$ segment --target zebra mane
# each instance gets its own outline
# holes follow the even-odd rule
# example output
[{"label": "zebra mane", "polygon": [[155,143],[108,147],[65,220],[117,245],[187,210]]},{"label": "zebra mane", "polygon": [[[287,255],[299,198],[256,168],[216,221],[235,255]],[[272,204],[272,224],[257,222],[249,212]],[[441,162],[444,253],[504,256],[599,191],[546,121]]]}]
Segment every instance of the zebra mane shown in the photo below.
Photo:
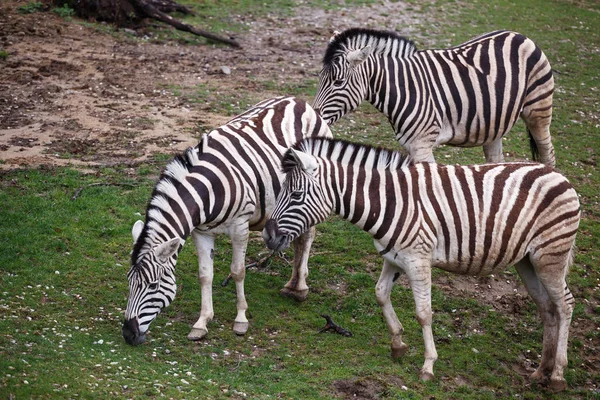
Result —
[{"label": "zebra mane", "polygon": [[[396,170],[410,165],[411,161],[409,157],[401,152],[389,150],[384,148],[350,142],[342,139],[316,138],[309,138],[302,140],[295,144],[293,148],[318,158],[323,158],[335,162],[339,162],[343,165],[356,164],[357,158],[359,161],[358,165],[368,168]],[[297,162],[288,149],[282,160],[282,168],[285,173],[296,166]]]},{"label": "zebra mane", "polygon": [[164,192],[177,185],[179,181],[184,179],[189,172],[191,167],[198,164],[200,155],[207,144],[208,136],[204,135],[199,144],[195,147],[189,147],[184,152],[177,155],[166,165],[156,183],[146,208],[146,222],[135,244],[131,253],[131,265],[135,266],[140,254],[148,245],[147,237],[152,234],[152,209],[156,208],[157,202],[168,201]]},{"label": "zebra mane", "polygon": [[369,44],[372,48],[374,54],[387,55],[402,57],[411,56],[417,49],[413,42],[394,31],[389,31],[360,28],[351,28],[335,35],[331,40],[327,48],[323,61],[323,65],[326,69],[331,66],[336,56],[349,50],[355,50],[363,48]]}]

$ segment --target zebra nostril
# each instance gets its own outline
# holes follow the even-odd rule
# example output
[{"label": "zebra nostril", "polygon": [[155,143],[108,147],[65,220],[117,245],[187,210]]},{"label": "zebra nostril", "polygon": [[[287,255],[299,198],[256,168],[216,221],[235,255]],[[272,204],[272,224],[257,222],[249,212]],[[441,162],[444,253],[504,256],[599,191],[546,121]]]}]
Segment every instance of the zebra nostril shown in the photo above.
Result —
[{"label": "zebra nostril", "polygon": [[125,320],[122,329],[122,333],[125,340],[128,344],[134,346],[143,343],[145,340],[145,335],[140,334],[138,322],[135,318],[129,320]]}]

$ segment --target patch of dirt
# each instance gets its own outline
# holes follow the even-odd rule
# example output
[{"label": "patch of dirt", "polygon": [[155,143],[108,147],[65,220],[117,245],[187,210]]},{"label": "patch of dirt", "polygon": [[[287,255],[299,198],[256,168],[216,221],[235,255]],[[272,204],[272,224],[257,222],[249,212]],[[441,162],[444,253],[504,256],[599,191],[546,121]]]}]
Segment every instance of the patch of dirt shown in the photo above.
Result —
[{"label": "patch of dirt", "polygon": [[[140,31],[136,39],[104,33],[92,26],[85,26],[79,21],[67,21],[50,12],[19,15],[17,8],[28,3],[24,0],[6,0],[0,6],[0,48],[9,54],[0,64],[0,170],[44,164],[81,167],[120,164],[131,165],[143,162],[154,152],[177,152],[195,144],[202,133],[226,122],[232,116],[212,113],[212,104],[221,101],[219,90],[209,93],[209,100],[201,103],[176,94],[178,88],[192,92],[199,84],[210,88],[217,87],[228,93],[236,93],[260,100],[285,93],[264,91],[257,82],[291,83],[318,73],[326,43],[334,30],[342,30],[353,26],[398,27],[408,36],[415,21],[402,2],[358,9],[330,11],[309,9],[300,5],[296,16],[284,19],[274,16],[258,19],[250,15],[232,15],[233,20],[248,26],[248,31],[235,38],[244,46],[241,50],[220,46],[183,46],[177,43],[156,43],[148,32]],[[229,66],[231,74],[222,74],[220,66]]]},{"label": "patch of dirt", "polygon": [[390,387],[405,388],[401,379],[395,376],[390,377],[388,376],[381,380],[358,378],[360,379],[338,380],[333,383],[333,386],[337,392],[338,397],[345,399],[370,400],[374,399],[385,398]]}]

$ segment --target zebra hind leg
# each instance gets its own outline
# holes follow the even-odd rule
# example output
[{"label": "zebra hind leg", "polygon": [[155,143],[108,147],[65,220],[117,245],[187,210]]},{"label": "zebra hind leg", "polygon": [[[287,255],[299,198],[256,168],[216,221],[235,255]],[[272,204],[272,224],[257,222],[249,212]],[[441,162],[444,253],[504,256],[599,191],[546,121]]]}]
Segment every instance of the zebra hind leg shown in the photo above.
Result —
[{"label": "zebra hind leg", "polygon": [[[516,268],[522,279],[530,295],[538,307],[544,326],[542,355],[539,367],[530,377],[535,381],[543,381],[550,375],[550,381],[549,385],[552,390],[559,391],[566,389],[567,384],[563,376],[564,370],[567,365],[567,347],[569,327],[573,310],[573,299],[565,280],[566,270],[551,268],[556,265],[541,266],[539,257],[537,263],[537,267],[527,258],[516,264]],[[566,265],[567,261],[562,262]]]},{"label": "zebra hind leg", "polygon": [[524,121],[531,140],[532,154],[533,161],[539,158],[539,161],[549,166],[555,167],[555,157],[554,148],[551,141],[550,126],[552,115],[552,96],[544,102],[536,103],[525,107],[521,113],[521,117]]},{"label": "zebra hind leg", "polygon": [[304,301],[307,299],[309,288],[306,282],[309,273],[308,268],[308,260],[311,246],[315,236],[315,227],[312,227],[306,232],[294,240],[294,264],[291,278],[280,292],[283,297],[290,297],[300,302]]}]

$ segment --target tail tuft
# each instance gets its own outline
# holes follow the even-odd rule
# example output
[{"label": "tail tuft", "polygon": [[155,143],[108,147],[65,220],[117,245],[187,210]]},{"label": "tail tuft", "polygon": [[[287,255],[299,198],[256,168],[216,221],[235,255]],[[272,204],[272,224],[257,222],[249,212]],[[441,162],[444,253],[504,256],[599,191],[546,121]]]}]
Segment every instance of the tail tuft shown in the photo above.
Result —
[{"label": "tail tuft", "polygon": [[532,160],[535,161],[539,161],[539,150],[533,136],[530,131],[527,127],[527,131],[529,135],[530,143],[530,147],[532,155]]}]

